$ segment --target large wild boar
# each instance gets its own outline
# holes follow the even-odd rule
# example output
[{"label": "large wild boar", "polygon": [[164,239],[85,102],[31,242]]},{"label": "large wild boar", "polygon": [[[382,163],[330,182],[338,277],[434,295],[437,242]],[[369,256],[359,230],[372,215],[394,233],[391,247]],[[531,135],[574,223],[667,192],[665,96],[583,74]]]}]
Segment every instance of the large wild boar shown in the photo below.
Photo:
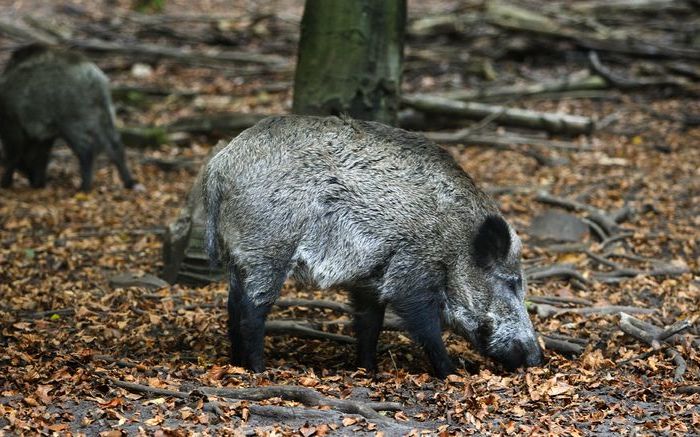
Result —
[{"label": "large wild boar", "polygon": [[117,168],[123,183],[128,189],[136,185],[126,165],[123,146],[114,125],[114,116],[107,78],[98,67],[77,53],[38,44],[33,44],[14,51],[0,78],[0,136],[4,149],[4,172],[0,181],[0,187],[11,187],[14,173],[17,169],[28,178],[32,187],[43,187],[46,183],[46,174],[51,148],[56,139],[63,138],[79,159],[82,180],[81,189],[88,192],[92,184],[94,158],[103,149]]},{"label": "large wild boar", "polygon": [[441,339],[442,323],[465,337],[480,351],[510,369],[541,364],[543,356],[524,304],[525,282],[520,263],[521,241],[491,200],[446,152],[420,135],[376,123],[334,117],[286,116],[268,118],[242,133],[208,163],[204,173],[203,186],[210,257],[223,263],[229,274],[229,334],[232,345],[232,363],[262,372],[264,321],[287,277],[322,288],[338,287],[349,291],[354,307],[359,367],[376,369],[376,346],[387,304],[401,318],[408,333],[424,348],[437,376],[442,378],[456,370]]}]

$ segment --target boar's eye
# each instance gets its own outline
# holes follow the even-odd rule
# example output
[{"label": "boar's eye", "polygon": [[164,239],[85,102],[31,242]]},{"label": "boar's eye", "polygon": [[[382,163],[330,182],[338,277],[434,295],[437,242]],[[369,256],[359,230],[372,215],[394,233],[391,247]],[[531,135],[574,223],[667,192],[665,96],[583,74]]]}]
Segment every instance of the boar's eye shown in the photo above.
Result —
[{"label": "boar's eye", "polygon": [[512,292],[517,295],[518,291],[522,285],[522,279],[519,277],[511,277],[506,280],[506,282],[508,289]]}]

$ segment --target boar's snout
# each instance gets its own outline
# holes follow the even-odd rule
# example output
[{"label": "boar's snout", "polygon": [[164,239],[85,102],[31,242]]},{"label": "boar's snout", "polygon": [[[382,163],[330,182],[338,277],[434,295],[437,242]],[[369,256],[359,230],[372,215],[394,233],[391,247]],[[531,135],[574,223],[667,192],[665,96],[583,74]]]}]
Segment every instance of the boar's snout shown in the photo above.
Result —
[{"label": "boar's snout", "polygon": [[534,339],[524,341],[519,339],[513,341],[513,342],[509,349],[501,354],[497,358],[506,370],[511,371],[521,367],[529,367],[542,365],[544,361],[544,356],[541,348],[535,339]]}]

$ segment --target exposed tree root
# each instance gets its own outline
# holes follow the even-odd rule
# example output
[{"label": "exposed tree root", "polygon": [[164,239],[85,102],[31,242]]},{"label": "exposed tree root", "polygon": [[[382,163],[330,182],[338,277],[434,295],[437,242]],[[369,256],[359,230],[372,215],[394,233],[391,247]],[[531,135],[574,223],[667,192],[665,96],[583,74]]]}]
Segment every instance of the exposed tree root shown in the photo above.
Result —
[{"label": "exposed tree root", "polygon": [[[660,342],[672,337],[678,333],[691,327],[692,323],[688,321],[677,322],[665,329],[662,329],[647,322],[646,323],[623,312],[620,315],[620,328],[626,333],[643,342],[647,343],[655,349],[659,347]],[[678,382],[682,380],[683,376],[687,369],[687,364],[681,354],[675,348],[669,347],[664,352],[676,363],[676,369],[674,373],[674,381]]]},{"label": "exposed tree root", "polygon": [[[383,423],[389,422],[393,423],[392,419],[379,413],[378,411],[397,411],[403,409],[400,404],[392,402],[363,402],[354,400],[340,399],[325,396],[314,390],[306,387],[292,386],[271,386],[244,388],[220,388],[200,386],[189,392],[165,389],[119,380],[106,375],[101,375],[116,386],[134,392],[146,393],[150,395],[172,397],[186,399],[203,394],[235,400],[259,401],[277,397],[285,400],[298,402],[308,406],[327,406],[339,412],[359,415],[373,421]],[[295,411],[296,417],[303,416],[303,410]],[[269,408],[266,413],[271,414]],[[317,413],[311,413],[312,417]],[[289,414],[289,410],[284,410]]]}]

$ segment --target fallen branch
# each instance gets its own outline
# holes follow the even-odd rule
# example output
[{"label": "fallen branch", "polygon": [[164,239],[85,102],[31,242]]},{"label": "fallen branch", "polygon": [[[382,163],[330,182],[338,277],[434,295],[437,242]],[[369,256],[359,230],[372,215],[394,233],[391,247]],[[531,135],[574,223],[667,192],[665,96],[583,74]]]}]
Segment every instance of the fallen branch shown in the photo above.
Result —
[{"label": "fallen branch", "polygon": [[608,88],[608,85],[602,77],[589,74],[585,71],[573,75],[563,80],[550,82],[519,85],[511,85],[499,87],[485,88],[481,88],[473,90],[460,90],[437,93],[436,95],[443,98],[465,101],[489,101],[529,97],[553,93],[561,93],[575,91],[601,90]]},{"label": "fallen branch", "polygon": [[296,307],[302,307],[316,309],[328,309],[342,313],[354,313],[351,307],[345,303],[327,300],[294,299],[282,299],[277,301],[276,301],[274,305],[281,308]]},{"label": "fallen branch", "polygon": [[699,89],[693,86],[686,81],[673,78],[636,79],[629,79],[621,76],[611,71],[603,65],[595,51],[589,52],[589,62],[592,70],[606,80],[610,85],[622,90],[631,90],[650,87],[658,87],[669,86],[680,89],[686,92],[693,94],[697,93]]},{"label": "fallen branch", "polygon": [[494,134],[492,135],[475,133],[472,127],[453,132],[422,132],[420,133],[433,141],[442,144],[460,144],[471,145],[502,146],[507,147],[515,145],[522,145],[537,146],[554,149],[577,151],[593,150],[589,145],[578,145],[572,142],[551,140],[536,137],[507,133],[509,134]]},{"label": "fallen branch", "polygon": [[404,105],[423,112],[434,114],[456,116],[479,120],[494,114],[499,114],[496,120],[501,124],[525,127],[553,132],[573,134],[590,133],[594,127],[594,123],[592,119],[585,117],[562,114],[540,112],[515,108],[506,108],[502,106],[492,105],[474,102],[464,102],[435,96],[414,94],[409,96],[403,96],[401,100]]},{"label": "fallen branch", "polygon": [[587,212],[589,214],[589,218],[602,227],[604,232],[608,235],[614,235],[618,228],[617,222],[604,211],[590,205],[573,200],[555,196],[548,192],[541,189],[537,194],[535,198],[536,201],[547,204],[557,206],[570,210]]},{"label": "fallen branch", "polygon": [[676,388],[676,392],[678,393],[687,394],[696,394],[700,393],[700,386],[682,386]]},{"label": "fallen branch", "polygon": [[590,314],[599,314],[606,315],[622,313],[652,314],[658,311],[657,309],[628,306],[608,305],[610,306],[597,306],[580,308],[562,309],[560,313]]},{"label": "fallen branch", "polygon": [[12,38],[25,41],[60,44],[88,51],[115,53],[132,57],[147,57],[151,59],[165,58],[185,63],[198,65],[234,64],[249,63],[270,66],[277,69],[286,68],[288,64],[285,58],[275,55],[228,51],[209,52],[195,51],[158,44],[117,42],[95,39],[84,40],[59,38],[55,35],[49,36],[31,28],[6,21],[0,19],[0,32]]},{"label": "fallen branch", "polygon": [[585,284],[589,284],[590,280],[585,277],[571,266],[566,264],[557,264],[541,269],[526,271],[527,279],[535,281],[555,277],[569,279],[575,279]]},{"label": "fallen branch", "polygon": [[564,340],[541,334],[546,349],[551,350],[558,352],[562,354],[580,354],[585,349],[582,345]]},{"label": "fallen branch", "polygon": [[[560,40],[569,41],[582,48],[590,50],[604,51],[644,57],[690,60],[700,60],[700,51],[694,48],[652,43],[636,39],[634,35],[627,35],[623,38],[610,37],[608,32],[604,34],[587,31],[581,31],[564,27],[548,17],[532,10],[499,1],[492,1],[487,3],[485,19],[488,23],[510,31],[520,32],[529,35],[533,34],[543,37]],[[567,22],[575,22],[574,18],[568,17]]]},{"label": "fallen branch", "polygon": [[[619,324],[622,331],[635,338],[653,347],[661,341],[659,335],[667,335],[667,338],[671,337],[682,330],[688,329],[692,324],[688,321],[680,322],[675,324],[664,330],[653,325],[635,318],[623,311],[620,315],[620,320]],[[676,365],[676,369],[674,373],[674,381],[681,381],[687,369],[687,365],[684,359],[676,349],[671,347],[664,352],[673,360]]]},{"label": "fallen branch", "polygon": [[545,318],[567,314],[592,315],[608,315],[617,314],[622,312],[640,314],[651,314],[658,311],[655,309],[643,308],[628,306],[619,306],[615,305],[601,306],[594,306],[578,308],[562,308],[547,304],[534,304],[534,308],[537,313],[538,317]]},{"label": "fallen branch", "polygon": [[684,274],[690,271],[687,266],[681,265],[668,264],[663,266],[658,266],[649,270],[645,270],[630,268],[620,268],[607,272],[597,272],[592,276],[598,281],[606,283],[616,283],[626,279],[633,278],[639,276],[657,277],[658,276],[676,276]]},{"label": "fallen branch", "polygon": [[271,335],[291,335],[296,337],[335,341],[337,342],[351,344],[355,343],[355,339],[352,337],[340,334],[329,333],[315,329],[306,324],[298,322],[286,320],[268,320],[265,324],[265,333]]},{"label": "fallen branch", "polygon": [[550,296],[528,296],[525,300],[535,303],[551,304],[562,303],[569,303],[579,305],[593,306],[593,302],[587,299],[572,297]]},{"label": "fallen branch", "polygon": [[265,114],[256,114],[233,112],[225,112],[221,113],[210,114],[181,118],[164,127],[167,132],[182,132],[204,134],[211,134],[212,131],[230,134],[234,132],[239,132],[252,126],[261,120],[269,116]]}]

